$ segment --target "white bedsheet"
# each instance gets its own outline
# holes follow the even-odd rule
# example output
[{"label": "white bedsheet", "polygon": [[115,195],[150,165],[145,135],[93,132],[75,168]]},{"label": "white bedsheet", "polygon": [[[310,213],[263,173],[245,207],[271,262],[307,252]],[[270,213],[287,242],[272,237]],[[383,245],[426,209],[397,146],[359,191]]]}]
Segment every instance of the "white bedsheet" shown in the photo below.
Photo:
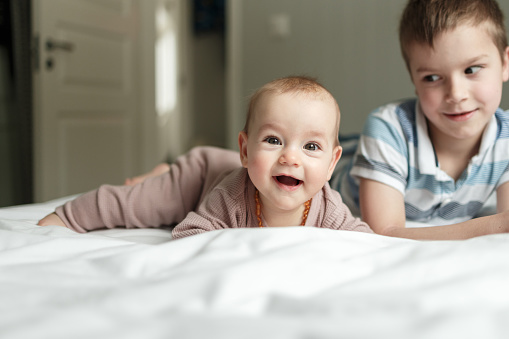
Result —
[{"label": "white bedsheet", "polygon": [[62,201],[0,209],[0,338],[132,338],[140,339],[163,338],[438,338],[509,338],[509,235],[486,236],[464,241],[421,242],[360,233],[303,227],[223,230],[174,241],[167,230],[113,230],[82,234],[60,227],[37,227],[35,221],[49,212]]}]

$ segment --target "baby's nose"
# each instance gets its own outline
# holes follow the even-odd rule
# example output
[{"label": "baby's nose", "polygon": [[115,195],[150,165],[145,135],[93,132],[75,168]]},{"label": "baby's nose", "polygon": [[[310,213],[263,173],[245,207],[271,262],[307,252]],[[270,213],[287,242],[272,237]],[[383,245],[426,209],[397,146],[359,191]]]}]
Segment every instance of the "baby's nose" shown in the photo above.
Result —
[{"label": "baby's nose", "polygon": [[293,149],[287,148],[289,149],[285,149],[281,155],[279,160],[280,164],[290,166],[296,166],[300,165],[300,158],[297,151]]}]

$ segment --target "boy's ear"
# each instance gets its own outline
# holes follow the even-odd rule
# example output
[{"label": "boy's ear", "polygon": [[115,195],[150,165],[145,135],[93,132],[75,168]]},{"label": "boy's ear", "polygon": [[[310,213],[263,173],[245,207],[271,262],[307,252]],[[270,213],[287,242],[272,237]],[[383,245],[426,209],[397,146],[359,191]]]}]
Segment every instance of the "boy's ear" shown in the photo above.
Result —
[{"label": "boy's ear", "polygon": [[240,157],[241,163],[243,167],[247,168],[248,161],[247,150],[247,146],[248,138],[247,134],[243,131],[241,131],[238,136],[238,138]]},{"label": "boy's ear", "polygon": [[505,49],[503,57],[503,65],[502,73],[503,71],[502,77],[503,75],[503,81],[505,82],[509,80],[509,46]]},{"label": "boy's ear", "polygon": [[333,150],[333,155],[332,159],[328,172],[327,180],[330,180],[336,166],[336,165],[341,157],[342,153],[342,147],[338,145]]}]

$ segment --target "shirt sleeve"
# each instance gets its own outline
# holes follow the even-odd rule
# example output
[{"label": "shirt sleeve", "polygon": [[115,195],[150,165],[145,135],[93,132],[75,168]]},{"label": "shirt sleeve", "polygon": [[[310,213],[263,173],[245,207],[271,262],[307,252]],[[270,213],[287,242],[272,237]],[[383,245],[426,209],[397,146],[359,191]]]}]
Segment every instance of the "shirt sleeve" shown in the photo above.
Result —
[{"label": "shirt sleeve", "polygon": [[371,114],[367,120],[362,134],[359,141],[359,145],[356,153],[354,157],[354,162],[350,174],[357,184],[359,178],[371,179],[389,185],[404,194],[407,181],[409,163],[408,154],[408,147],[397,118],[393,112],[388,112],[387,107]]}]

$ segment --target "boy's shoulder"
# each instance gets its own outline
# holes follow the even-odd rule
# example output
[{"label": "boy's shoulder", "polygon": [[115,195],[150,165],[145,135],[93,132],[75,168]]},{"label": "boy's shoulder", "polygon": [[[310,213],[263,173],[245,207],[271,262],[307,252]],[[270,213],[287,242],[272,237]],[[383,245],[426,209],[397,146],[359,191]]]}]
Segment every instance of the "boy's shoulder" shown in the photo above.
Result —
[{"label": "boy's shoulder", "polygon": [[397,139],[399,144],[403,145],[410,141],[416,141],[417,127],[420,123],[418,111],[418,102],[416,98],[411,98],[392,102],[381,106],[371,112],[364,126],[363,135],[368,136],[376,140],[383,140],[387,142]]}]

